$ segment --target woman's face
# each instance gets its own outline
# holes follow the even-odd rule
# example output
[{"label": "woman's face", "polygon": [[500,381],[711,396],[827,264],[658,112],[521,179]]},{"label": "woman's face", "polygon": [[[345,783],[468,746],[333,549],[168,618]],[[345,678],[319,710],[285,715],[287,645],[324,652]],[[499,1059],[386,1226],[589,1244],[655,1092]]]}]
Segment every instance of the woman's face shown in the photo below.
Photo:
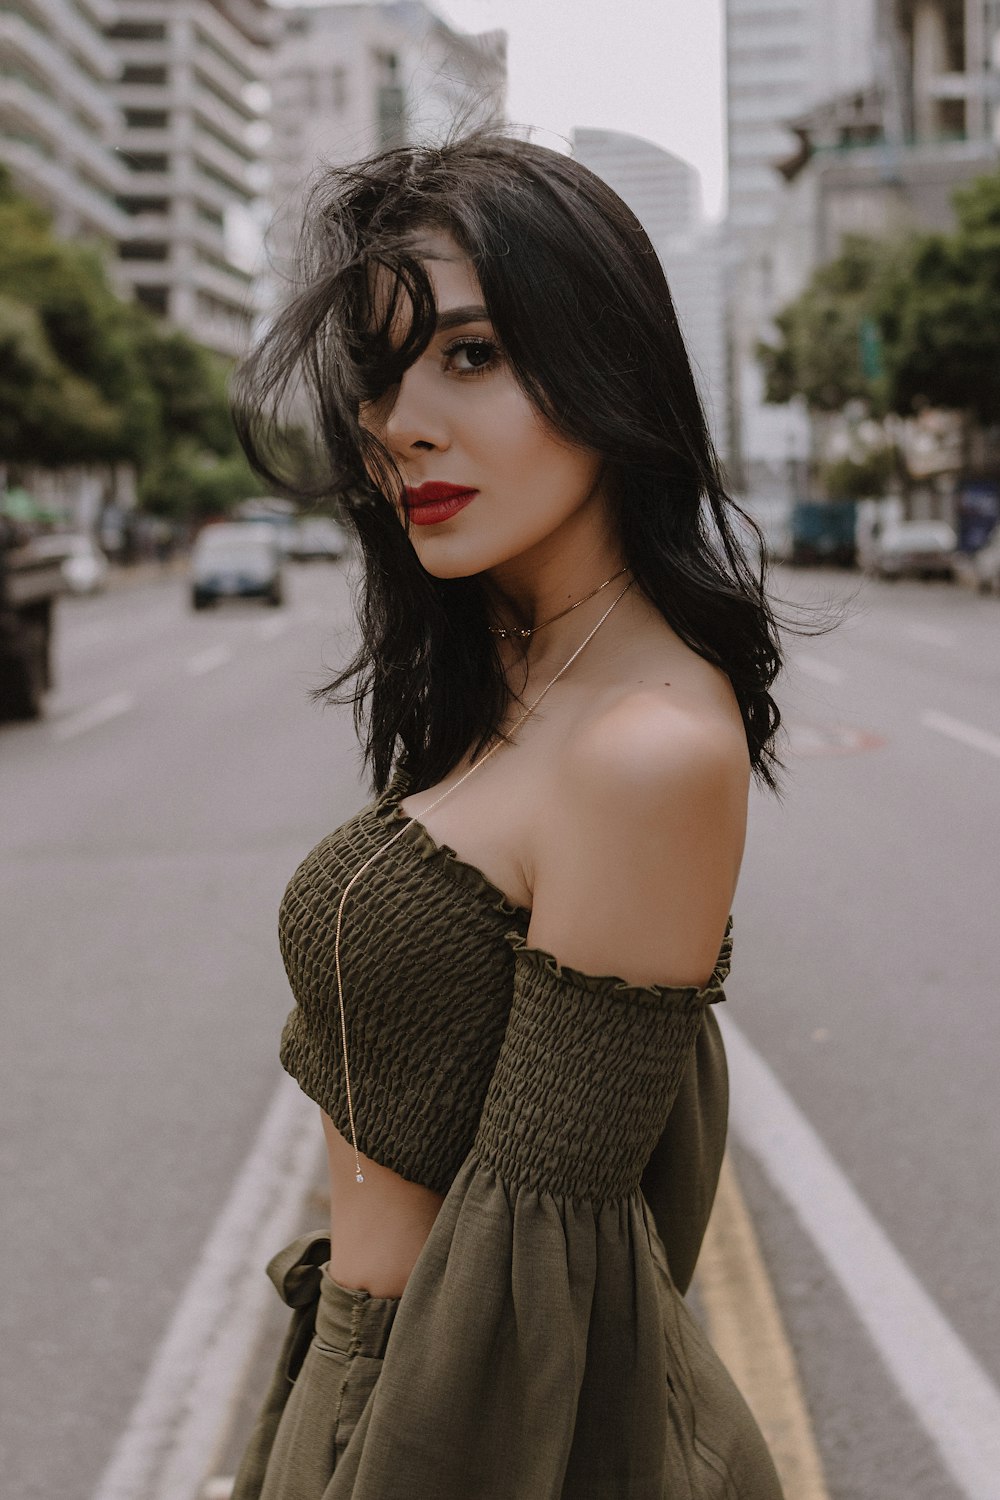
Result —
[{"label": "woman's face", "polygon": [[438,318],[437,333],[425,351],[381,400],[363,405],[360,420],[391,452],[405,484],[399,510],[409,516],[411,541],[423,567],[436,577],[466,577],[534,557],[540,561],[564,553],[571,536],[585,543],[588,530],[605,537],[607,529],[600,456],[561,437],[533,407],[508,366],[486,314],[481,290],[471,263],[448,234],[425,231],[416,246],[434,289]]}]

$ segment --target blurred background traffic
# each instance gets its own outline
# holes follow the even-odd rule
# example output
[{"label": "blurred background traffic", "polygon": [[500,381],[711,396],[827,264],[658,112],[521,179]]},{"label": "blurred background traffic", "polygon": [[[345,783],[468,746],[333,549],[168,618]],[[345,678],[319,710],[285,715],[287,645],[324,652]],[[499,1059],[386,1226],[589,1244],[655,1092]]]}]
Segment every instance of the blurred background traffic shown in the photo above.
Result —
[{"label": "blurred background traffic", "polygon": [[[260,495],[226,418],[227,370],[288,287],[302,203],[317,166],[405,140],[437,138],[453,124],[504,120],[509,93],[507,32],[464,29],[422,2],[282,6],[256,0],[13,0],[0,16],[0,513],[4,516],[0,695],[8,713],[38,712],[51,669],[41,658],[57,593],[100,590],[119,569],[184,554],[200,529]],[[1000,6],[984,0],[728,0],[703,49],[716,48],[728,183],[707,209],[699,168],[665,145],[689,105],[671,99],[665,71],[659,138],[574,122],[559,142],[611,182],[642,218],[667,269],[733,492],[761,516],[775,557],[797,565],[858,566],[879,577],[939,577],[984,590],[1000,590],[996,529],[1000,508],[1000,173]],[[453,8],[486,21],[504,16],[502,0],[457,0]],[[568,13],[562,26],[567,71],[580,53]],[[671,42],[670,3],[662,2],[662,46]],[[648,5],[620,29],[643,28]]]},{"label": "blurred background traffic", "polygon": [[[3,917],[0,1154],[11,1185],[1,1230],[10,1268],[0,1312],[0,1487],[11,1500],[192,1500],[225,1495],[236,1397],[221,1375],[207,1392],[208,1344],[178,1355],[178,1327],[219,1331],[190,1268],[229,1264],[240,1288],[261,1282],[250,1220],[220,1248],[213,1236],[276,1090],[276,1040],[288,1001],[274,934],[280,890],[305,852],[366,796],[349,711],[320,713],[309,698],[351,651],[354,566],[343,516],[268,493],[243,459],[227,410],[232,364],[288,290],[303,199],[316,170],[403,141],[436,139],[453,124],[509,120],[602,174],[641,218],[667,271],[732,493],[760,525],[777,596],[840,613],[840,628],[812,639],[792,638],[780,694],[788,775],[785,801],[756,797],[736,913],[736,955],[728,1011],[733,1061],[755,1050],[754,1078],[734,1075],[733,1154],[795,1358],[821,1461],[822,1479],[790,1489],[789,1500],[993,1500],[1000,1491],[1000,1300],[996,1292],[999,1013],[993,952],[1000,789],[1000,0],[548,0],[459,0],[283,5],[263,0],[5,0],[0,12],[0,902]],[[828,1154],[842,1191],[826,1221],[797,1136],[760,1139],[761,1111],[791,1102]],[[309,435],[288,431],[307,463]]]}]

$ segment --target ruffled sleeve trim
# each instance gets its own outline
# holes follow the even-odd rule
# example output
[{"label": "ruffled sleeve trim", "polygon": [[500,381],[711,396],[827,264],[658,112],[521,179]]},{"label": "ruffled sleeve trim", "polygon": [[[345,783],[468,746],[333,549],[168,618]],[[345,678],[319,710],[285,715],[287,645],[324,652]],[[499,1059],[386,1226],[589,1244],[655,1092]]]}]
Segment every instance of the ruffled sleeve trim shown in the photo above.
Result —
[{"label": "ruffled sleeve trim", "polygon": [[550,953],[540,948],[529,945],[526,936],[518,930],[507,932],[507,940],[519,961],[547,973],[577,989],[604,996],[614,992],[639,1003],[661,1002],[665,1000],[697,1001],[707,1005],[724,999],[723,987],[731,966],[733,920],[729,916],[724,937],[713,973],[704,986],[635,985],[615,975],[593,975],[561,963]]}]

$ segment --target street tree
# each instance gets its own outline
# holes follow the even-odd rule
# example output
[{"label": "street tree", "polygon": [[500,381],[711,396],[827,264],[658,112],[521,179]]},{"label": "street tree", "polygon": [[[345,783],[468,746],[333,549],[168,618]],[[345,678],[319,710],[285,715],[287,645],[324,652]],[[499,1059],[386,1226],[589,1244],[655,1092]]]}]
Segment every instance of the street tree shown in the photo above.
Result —
[{"label": "street tree", "polygon": [[777,340],[757,344],[757,355],[765,376],[767,401],[780,405],[800,396],[813,413],[838,413],[850,402],[861,401],[876,415],[885,410],[886,397],[880,330],[875,317],[883,284],[892,274],[897,249],[864,236],[846,236],[839,257],[816,270],[803,292],[774,318]]},{"label": "street tree", "polygon": [[958,225],[953,233],[916,235],[877,292],[874,309],[885,343],[888,386],[892,410],[906,416],[927,406],[951,409],[983,427],[995,426],[1000,418],[1000,173],[978,179],[954,195]]},{"label": "street tree", "polygon": [[12,190],[9,177],[0,172],[0,294],[5,304],[5,346],[24,375],[35,370],[28,390],[8,408],[2,458],[57,467],[69,464],[132,461],[139,464],[149,454],[157,423],[156,401],[138,361],[134,335],[135,311],[114,296],[98,255],[87,247],[56,239],[45,211]]},{"label": "street tree", "polygon": [[142,308],[119,299],[95,250],[56,238],[46,211],[14,190],[9,176],[0,165],[0,462],[53,467],[131,462],[137,470],[140,492],[160,514],[181,518],[215,512],[258,492],[259,484],[242,455],[228,407],[228,365],[180,331],[163,326]]}]

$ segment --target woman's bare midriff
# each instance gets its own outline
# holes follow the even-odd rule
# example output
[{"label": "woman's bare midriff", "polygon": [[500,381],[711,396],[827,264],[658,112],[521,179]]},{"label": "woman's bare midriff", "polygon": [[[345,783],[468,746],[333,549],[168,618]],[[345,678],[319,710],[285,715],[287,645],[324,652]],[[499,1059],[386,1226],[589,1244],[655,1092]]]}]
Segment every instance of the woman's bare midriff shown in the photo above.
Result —
[{"label": "woman's bare midriff", "polygon": [[377,1297],[400,1297],[444,1199],[439,1194],[404,1179],[394,1172],[362,1157],[364,1183],[357,1183],[353,1148],[323,1112],[322,1118],[328,1156],[331,1217],[331,1254],[328,1274],[343,1287],[362,1289]]}]

